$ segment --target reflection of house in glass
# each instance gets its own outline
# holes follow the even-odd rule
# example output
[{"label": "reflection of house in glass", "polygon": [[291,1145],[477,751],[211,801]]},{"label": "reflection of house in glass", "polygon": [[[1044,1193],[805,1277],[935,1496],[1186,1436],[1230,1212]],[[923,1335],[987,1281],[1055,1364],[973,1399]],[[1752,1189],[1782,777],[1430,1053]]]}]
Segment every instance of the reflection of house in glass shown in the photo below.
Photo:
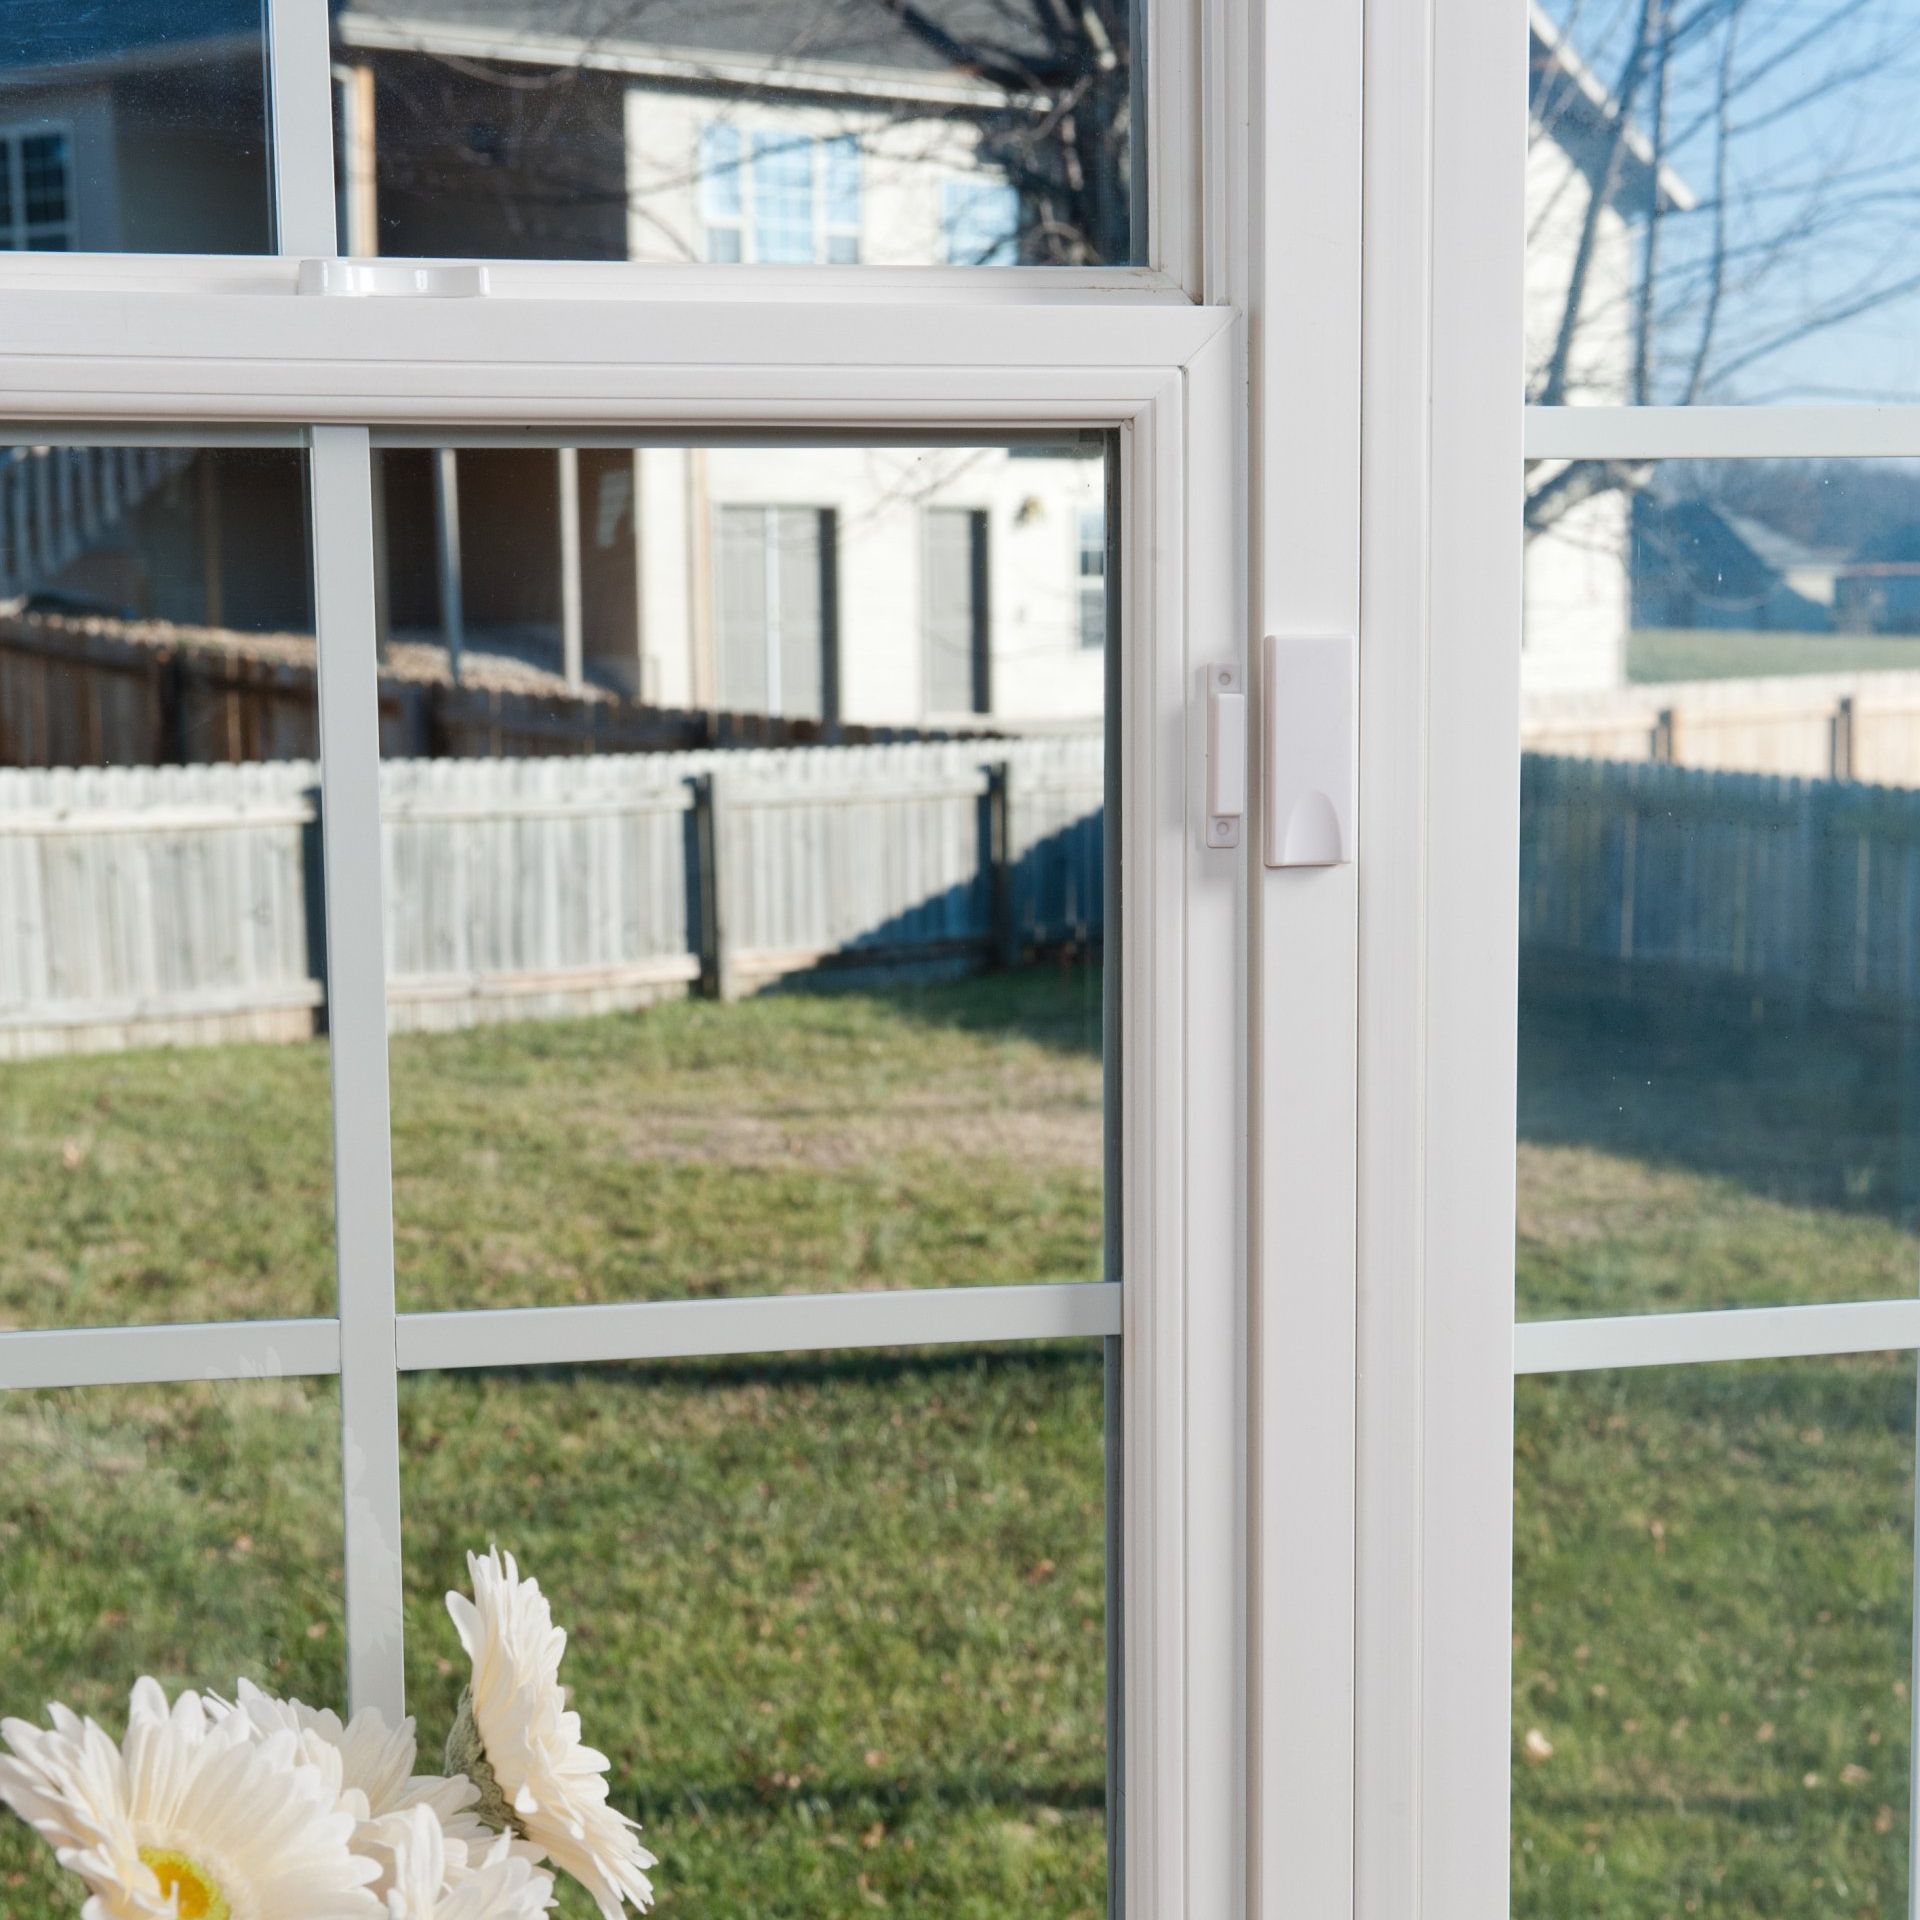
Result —
[{"label": "reflection of house in glass", "polygon": [[67,7],[54,0],[28,0],[5,9],[0,44],[0,247],[38,251],[267,252],[272,244],[265,39],[260,0],[130,0],[130,4]]},{"label": "reflection of house in glass", "polygon": [[[1893,520],[1846,544],[1815,544],[1751,512],[1690,492],[1667,499],[1656,489],[1636,501],[1633,558],[1633,602],[1636,627],[1806,633],[1910,634],[1920,630],[1920,519]],[[1784,484],[1772,507],[1784,515],[1797,504]],[[1752,505],[1767,507],[1764,488],[1749,484]]]},{"label": "reflection of house in glass", "polygon": [[1695,495],[1668,499],[1650,492],[1635,501],[1632,560],[1633,615],[1636,628],[1824,632],[1834,625],[1836,580],[1844,562],[1754,518]]},{"label": "reflection of house in glass", "polygon": [[[1040,0],[953,0],[906,15],[878,0],[578,0],[409,0],[389,13],[351,4],[333,11],[341,230],[350,253],[849,266],[996,265],[1128,257],[1126,8],[1077,10],[1067,30]],[[548,671],[559,686],[665,705],[886,725],[1090,720],[1103,706],[1106,548],[1103,463],[1092,447],[1006,450],[644,449],[393,451],[381,457],[383,611],[392,637],[440,644],[449,676],[493,653]],[[39,250],[261,252],[273,246],[264,22],[258,0],[128,0],[81,14],[35,5],[0,46],[0,241]],[[17,449],[0,470],[0,596],[236,629],[298,628],[310,618],[304,588],[261,558],[303,539],[305,499],[290,456],[122,462]],[[1077,115],[1051,111],[1064,84],[1080,88]]]},{"label": "reflection of house in glass", "polygon": [[[332,9],[343,242],[349,253],[639,261],[749,260],[770,264],[1095,264],[1133,257],[1129,11],[1112,0],[1059,9],[1046,0],[937,0],[911,9],[864,0],[405,0],[390,8],[334,1]],[[129,0],[85,9],[21,0],[0,30],[1,229],[8,244],[99,251],[249,252],[271,248],[263,0]]]},{"label": "reflection of house in glass", "polygon": [[[1528,374],[1535,383],[1552,358],[1563,327],[1568,331],[1567,398],[1619,405],[1628,398],[1632,352],[1629,319],[1636,253],[1652,208],[1691,206],[1692,191],[1670,166],[1658,165],[1643,132],[1630,122],[1622,129],[1617,103],[1543,6],[1532,7],[1530,40],[1531,132],[1527,169],[1526,329]],[[1629,603],[1627,569],[1630,511],[1627,491],[1613,486],[1596,492],[1526,540],[1523,685],[1530,694],[1617,688],[1625,680]]]}]

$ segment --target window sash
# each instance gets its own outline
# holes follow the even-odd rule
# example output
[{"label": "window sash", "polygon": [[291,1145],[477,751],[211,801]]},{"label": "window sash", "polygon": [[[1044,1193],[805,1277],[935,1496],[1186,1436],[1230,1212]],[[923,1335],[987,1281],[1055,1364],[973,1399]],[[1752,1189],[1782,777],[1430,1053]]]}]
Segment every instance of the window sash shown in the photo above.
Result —
[{"label": "window sash", "polygon": [[[651,398],[589,402],[577,368],[527,363],[507,383],[505,410],[570,443],[703,440],[773,414],[794,438],[906,435],[991,440],[1027,427],[1119,429],[1121,636],[1109,673],[1115,713],[1108,816],[1130,884],[1112,935],[1120,977],[1120,1137],[1109,1185],[1126,1196],[1117,1279],[1091,1285],[401,1316],[393,1299],[370,457],[389,440],[479,438],[502,403],[498,366],[476,338],[441,362],[439,395],[423,392],[424,358],[392,383],[375,358],[349,358],[256,388],[252,423],[210,428],[193,417],[210,391],[231,396],[244,383],[245,353],[183,373],[175,361],[138,407],[111,355],[80,353],[50,382],[34,349],[0,348],[0,418],[40,393],[36,441],[306,444],[311,452],[327,887],[362,910],[328,917],[339,1290],[334,1319],[0,1334],[0,1388],[303,1373],[340,1378],[346,1510],[348,1651],[351,1703],[400,1711],[402,1683],[398,1375],[408,1369],[721,1352],[1103,1336],[1118,1370],[1119,1538],[1125,1883],[1135,1911],[1170,1912],[1194,1860],[1227,1861],[1238,1831],[1237,1611],[1232,1574],[1239,1527],[1236,1475],[1201,1468],[1237,1456],[1237,1399],[1227,1381],[1240,1340],[1238,1286],[1201,1283],[1235,1271],[1242,1156],[1238,1119],[1224,1101],[1243,1039],[1233,982],[1240,910],[1234,888],[1190,889],[1185,819],[1200,766],[1183,747],[1191,637],[1226,632],[1236,620],[1230,525],[1234,335],[1229,316],[1182,310],[1193,348],[1185,362],[1049,373],[1015,365],[848,369],[839,358],[731,370],[699,399],[682,366],[641,369]],[[1155,1086],[1192,1088],[1223,1135],[1195,1162],[1185,1146],[1190,1101],[1155,1095]],[[267,300],[267,307],[345,311],[367,303]],[[314,387],[332,387],[335,419],[312,422]],[[1187,564],[1189,512],[1208,528]]]},{"label": "window sash", "polygon": [[[1090,270],[1032,269],[1050,283],[1062,277],[1108,291],[1175,289],[1196,300],[1205,294],[1199,183],[1203,160],[1199,89],[1205,71],[1195,56],[1206,14],[1239,0],[1153,0],[1142,8],[1136,36],[1132,225],[1136,255],[1145,265],[1118,264]],[[270,153],[277,245],[280,258],[328,258],[342,251],[336,225],[333,59],[328,9],[321,0],[270,0],[267,11]],[[831,211],[834,190],[826,184],[821,259],[843,256],[851,229]],[[603,286],[610,276],[629,276],[635,293],[648,295],[665,268],[601,262]],[[75,255],[80,260],[115,264],[125,280],[173,256]],[[520,262],[521,270],[569,275],[586,263]],[[21,282],[0,270],[0,292]],[[866,298],[863,288],[842,288],[846,298]],[[978,270],[930,268],[914,270],[935,273]]]},{"label": "window sash", "polygon": [[[1519,21],[1470,0],[1430,0],[1410,58],[1379,62],[1367,129],[1369,315],[1365,450],[1373,474],[1365,532],[1361,795],[1375,911],[1362,921],[1360,1020],[1370,1039],[1361,1090],[1361,1411],[1360,1564],[1370,1570],[1359,1618],[1359,1832],[1374,1869],[1362,1916],[1505,1912],[1509,1863],[1512,1384],[1515,1374],[1901,1351],[1920,1345],[1920,1314],[1910,1299],[1516,1322],[1513,1314],[1521,510],[1525,461],[1920,457],[1920,406],[1523,406],[1525,39]],[[1404,1808],[1419,1805],[1419,1831],[1408,1834]]]},{"label": "window sash", "polygon": [[[1243,1516],[1244,1189],[1244,887],[1196,875],[1185,830],[1203,773],[1187,727],[1193,664],[1245,644],[1233,422],[1240,352],[1231,313],[1194,302],[1228,297],[1227,243],[1203,260],[1199,91],[1226,71],[1200,61],[1202,0],[1154,0],[1140,53],[1156,94],[1136,156],[1136,231],[1153,266],[1086,269],[649,267],[565,262],[490,262],[486,297],[387,301],[299,293],[300,262],[336,252],[328,11],[318,0],[278,0],[269,21],[278,253],[275,257],[21,256],[0,262],[0,414],[39,439],[309,445],[313,463],[322,672],[329,815],[344,843],[328,882],[378,900],[368,575],[367,453],[378,444],[447,444],[509,426],[570,445],[776,434],[988,438],[1029,427],[1120,429],[1109,683],[1126,733],[1111,752],[1109,815],[1133,884],[1114,932],[1125,1013],[1115,1041],[1125,1110],[1110,1186],[1130,1196],[1122,1261],[1128,1284],[460,1315],[395,1313],[387,1181],[384,1012],[377,913],[335,917],[332,971],[359,1007],[334,1034],[335,1126],[358,1122],[349,1158],[368,1188],[340,1221],[337,1319],[0,1334],[0,1388],[320,1372],[342,1379],[353,1700],[400,1707],[397,1373],[423,1367],[1098,1334],[1108,1338],[1122,1491],[1114,1545],[1125,1628],[1113,1747],[1125,1777],[1124,1857],[1113,1882],[1133,1914],[1222,1913],[1243,1879]],[[609,357],[583,364],[583,336]]]}]

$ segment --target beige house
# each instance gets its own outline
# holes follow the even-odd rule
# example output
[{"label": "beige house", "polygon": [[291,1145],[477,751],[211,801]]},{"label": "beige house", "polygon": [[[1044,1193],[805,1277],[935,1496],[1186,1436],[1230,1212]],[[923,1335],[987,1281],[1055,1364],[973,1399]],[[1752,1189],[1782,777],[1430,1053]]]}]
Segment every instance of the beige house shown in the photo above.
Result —
[{"label": "beige house", "polygon": [[[1526,347],[1530,383],[1549,365],[1566,312],[1579,242],[1589,206],[1602,181],[1619,120],[1615,103],[1537,3],[1531,13],[1532,120],[1527,168]],[[1523,687],[1541,693],[1601,690],[1624,684],[1631,603],[1629,588],[1630,501],[1624,491],[1602,493],[1526,543]],[[1623,404],[1628,398],[1631,363],[1630,324],[1638,239],[1657,192],[1662,207],[1682,210],[1693,203],[1686,184],[1663,166],[1657,180],[1645,136],[1629,124],[1612,194],[1600,211],[1568,356],[1567,401]]]}]

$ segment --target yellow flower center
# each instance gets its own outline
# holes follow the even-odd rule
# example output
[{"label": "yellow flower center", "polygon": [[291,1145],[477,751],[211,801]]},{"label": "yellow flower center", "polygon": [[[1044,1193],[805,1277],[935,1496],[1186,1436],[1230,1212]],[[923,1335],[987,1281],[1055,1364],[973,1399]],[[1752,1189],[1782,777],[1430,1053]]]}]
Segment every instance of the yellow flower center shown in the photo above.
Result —
[{"label": "yellow flower center", "polygon": [[175,1896],[177,1920],[232,1920],[229,1904],[204,1867],[185,1855],[171,1850],[144,1847],[139,1850],[139,1856],[155,1875],[162,1895]]}]

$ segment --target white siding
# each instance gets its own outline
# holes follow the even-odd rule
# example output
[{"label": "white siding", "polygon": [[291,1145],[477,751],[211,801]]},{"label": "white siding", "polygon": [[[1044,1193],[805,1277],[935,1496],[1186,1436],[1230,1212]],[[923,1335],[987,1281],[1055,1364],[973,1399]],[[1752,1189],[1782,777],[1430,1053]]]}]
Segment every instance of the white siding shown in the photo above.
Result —
[{"label": "white siding", "polygon": [[840,717],[850,722],[915,725],[935,716],[925,673],[922,515],[929,506],[973,509],[987,514],[992,716],[1006,722],[1094,719],[1104,708],[1104,652],[1080,646],[1077,544],[1079,510],[1102,502],[1105,475],[1100,460],[1014,456],[1004,449],[721,448],[696,451],[650,450],[641,455],[644,682],[665,705],[712,703],[711,681],[702,663],[713,630],[711,529],[718,509],[739,504],[832,509],[837,517]]},{"label": "white siding", "polygon": [[743,102],[634,87],[626,95],[629,256],[636,260],[681,262],[705,258],[698,190],[701,128],[722,120],[749,136],[756,130],[780,130],[826,139],[852,135],[862,144],[862,257],[865,263],[891,266],[941,264],[941,193],[944,182],[978,175],[978,131],[967,123],[937,119],[909,120],[853,104],[816,106],[783,102]]},{"label": "white siding", "polygon": [[[1628,510],[1624,494],[1610,493],[1583,505],[1553,528],[1528,540],[1525,559],[1522,682],[1525,692],[1561,692],[1610,688],[1624,682],[1630,607],[1628,587]],[[1552,357],[1589,195],[1588,182],[1551,138],[1536,138],[1529,152],[1526,340],[1529,380],[1536,379]],[[1627,307],[1633,282],[1635,233],[1613,207],[1602,211],[1569,362],[1568,400],[1617,404],[1626,400],[1630,362]]]}]

